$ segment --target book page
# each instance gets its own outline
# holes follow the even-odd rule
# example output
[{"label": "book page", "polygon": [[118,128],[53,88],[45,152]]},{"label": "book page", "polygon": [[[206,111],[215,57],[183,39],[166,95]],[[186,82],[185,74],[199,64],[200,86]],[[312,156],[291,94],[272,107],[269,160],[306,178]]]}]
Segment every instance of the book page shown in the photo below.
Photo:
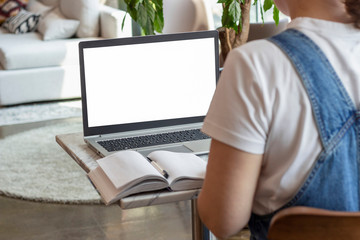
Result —
[{"label": "book page", "polygon": [[118,200],[129,195],[136,193],[152,191],[167,188],[167,182],[158,180],[157,181],[153,179],[145,180],[141,181],[136,184],[130,185],[129,188],[125,187],[122,190],[116,189],[109,179],[103,171],[99,165],[98,167],[89,172],[88,176],[100,194],[103,201],[106,205],[113,203]]},{"label": "book page", "polygon": [[159,164],[163,169],[167,171],[169,175],[168,180],[169,183],[176,181],[180,178],[184,178],[199,179],[203,180],[205,176],[206,166],[207,163],[201,158],[192,153],[178,153],[166,151],[154,151],[148,155],[148,157]]},{"label": "book page", "polygon": [[139,153],[135,151],[120,151],[108,156],[101,159],[97,161],[99,165],[112,183],[115,188],[119,189],[128,184],[136,180],[143,179],[150,175],[157,176],[162,179],[163,177],[148,161],[148,160]]}]

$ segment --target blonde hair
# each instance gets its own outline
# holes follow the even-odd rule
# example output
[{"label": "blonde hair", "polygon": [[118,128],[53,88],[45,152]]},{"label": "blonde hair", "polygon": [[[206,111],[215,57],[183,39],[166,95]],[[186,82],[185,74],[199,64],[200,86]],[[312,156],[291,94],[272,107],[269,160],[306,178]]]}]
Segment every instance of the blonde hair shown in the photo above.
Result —
[{"label": "blonde hair", "polygon": [[345,0],[345,2],[346,10],[351,17],[355,26],[356,27],[360,29],[360,0]]}]

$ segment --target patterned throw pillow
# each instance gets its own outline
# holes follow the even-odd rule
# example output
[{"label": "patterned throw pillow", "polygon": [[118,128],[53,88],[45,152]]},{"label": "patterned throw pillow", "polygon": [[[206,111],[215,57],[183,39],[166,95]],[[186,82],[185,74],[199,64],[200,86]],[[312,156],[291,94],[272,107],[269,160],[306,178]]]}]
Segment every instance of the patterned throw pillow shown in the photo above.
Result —
[{"label": "patterned throw pillow", "polygon": [[2,26],[8,30],[9,32],[17,34],[35,31],[37,26],[39,22],[40,15],[29,12],[23,9],[17,14],[18,15],[9,18],[4,22]]},{"label": "patterned throw pillow", "polygon": [[22,8],[25,8],[28,2],[28,0],[0,0],[0,25],[8,18],[14,16],[18,14]]}]

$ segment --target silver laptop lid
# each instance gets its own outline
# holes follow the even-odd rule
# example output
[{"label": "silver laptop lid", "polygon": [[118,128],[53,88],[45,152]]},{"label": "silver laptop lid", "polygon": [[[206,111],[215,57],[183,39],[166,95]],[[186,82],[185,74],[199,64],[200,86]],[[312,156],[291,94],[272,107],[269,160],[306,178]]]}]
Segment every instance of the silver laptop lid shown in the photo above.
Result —
[{"label": "silver laptop lid", "polygon": [[90,136],[177,125],[202,122],[207,111],[214,92],[219,73],[218,31],[204,31],[202,32],[195,32],[126,38],[101,40],[81,42],[79,46],[84,136]]}]

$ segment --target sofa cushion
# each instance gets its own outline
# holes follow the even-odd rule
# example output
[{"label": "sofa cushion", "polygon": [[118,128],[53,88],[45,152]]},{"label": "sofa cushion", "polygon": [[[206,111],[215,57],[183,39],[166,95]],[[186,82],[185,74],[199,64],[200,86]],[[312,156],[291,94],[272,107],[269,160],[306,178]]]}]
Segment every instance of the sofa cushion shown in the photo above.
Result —
[{"label": "sofa cushion", "polygon": [[67,98],[77,98],[81,96],[80,91],[80,71],[78,66],[74,65],[70,65],[66,66],[52,67],[29,69],[24,69],[11,71],[0,71],[0,105],[20,104],[20,103],[44,101],[64,99]]},{"label": "sofa cushion", "polygon": [[61,13],[59,9],[60,8],[57,8],[48,14],[42,19],[41,20],[39,25],[38,30],[43,36],[43,40],[65,39],[74,36],[79,26],[79,22],[78,20],[66,19]]},{"label": "sofa cushion", "polygon": [[59,0],[39,0],[40,2],[48,6],[57,7],[59,4]]},{"label": "sofa cushion", "polygon": [[29,12],[35,13],[41,15],[43,17],[47,15],[54,7],[45,5],[40,2],[36,0],[29,0],[28,4],[26,8]]},{"label": "sofa cushion", "polygon": [[100,9],[101,9],[100,18],[100,22],[101,36],[105,38],[131,37],[133,35],[132,32],[132,20],[129,16],[125,18],[125,21],[123,21],[126,14],[126,12],[121,10],[117,9],[104,5],[102,5]]},{"label": "sofa cushion", "polygon": [[60,0],[60,9],[66,18],[72,19],[76,19],[80,21],[80,25],[77,31],[76,36],[81,38],[90,37],[94,37],[99,36],[99,17],[100,13],[99,6],[99,0]]},{"label": "sofa cushion", "polygon": [[29,12],[23,9],[17,14],[18,15],[9,18],[3,23],[2,27],[6,28],[9,32],[17,34],[32,32],[36,30],[39,21],[40,15]]},{"label": "sofa cushion", "polygon": [[25,8],[28,1],[29,0],[0,0],[0,24],[1,24],[8,18],[14,16],[18,14],[22,8]]},{"label": "sofa cushion", "polygon": [[95,38],[80,39],[82,38],[47,41],[42,41],[42,37],[40,33],[34,32],[18,35],[12,34],[0,34],[0,63],[5,70],[16,69],[55,66],[61,66],[78,64],[78,41],[91,40]]}]

